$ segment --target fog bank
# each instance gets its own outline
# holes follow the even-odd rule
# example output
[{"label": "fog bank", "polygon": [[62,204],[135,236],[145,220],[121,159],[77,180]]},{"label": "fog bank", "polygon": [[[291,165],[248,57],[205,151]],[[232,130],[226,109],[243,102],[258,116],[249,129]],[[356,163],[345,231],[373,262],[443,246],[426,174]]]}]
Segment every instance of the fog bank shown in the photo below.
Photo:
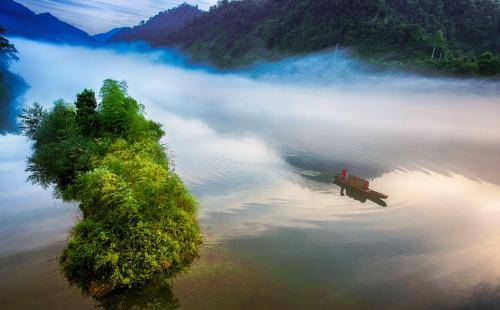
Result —
[{"label": "fog bank", "polygon": [[204,68],[184,67],[185,63],[182,57],[164,51],[91,49],[82,47],[60,46],[18,39],[13,41],[20,51],[21,60],[13,65],[13,70],[22,74],[32,88],[27,95],[27,102],[37,101],[49,107],[55,99],[62,98],[70,102],[75,101],[75,94],[84,88],[98,89],[105,78],[128,81],[130,94],[144,104],[149,117],[162,122],[169,131],[168,118],[173,115],[202,123],[223,136],[245,137],[259,141],[275,152],[288,163],[305,171],[336,172],[343,165],[373,177],[397,168],[414,169],[426,169],[444,173],[451,171],[471,177],[500,183],[500,177],[489,167],[500,166],[500,154],[498,122],[500,118],[500,83],[488,80],[430,78],[394,72],[377,73],[371,72],[342,53],[334,51],[302,58],[295,58],[271,64],[260,64],[244,72],[220,73]]}]

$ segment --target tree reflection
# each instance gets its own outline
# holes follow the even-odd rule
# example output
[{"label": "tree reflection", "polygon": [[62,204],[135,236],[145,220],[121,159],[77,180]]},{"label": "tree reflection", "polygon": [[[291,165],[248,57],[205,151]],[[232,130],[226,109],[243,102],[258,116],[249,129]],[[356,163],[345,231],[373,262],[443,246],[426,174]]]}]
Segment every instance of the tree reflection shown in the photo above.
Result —
[{"label": "tree reflection", "polygon": [[97,299],[99,309],[100,308],[112,310],[117,309],[175,309],[179,307],[179,302],[172,292],[171,285],[167,283],[152,283],[144,287],[121,290]]}]

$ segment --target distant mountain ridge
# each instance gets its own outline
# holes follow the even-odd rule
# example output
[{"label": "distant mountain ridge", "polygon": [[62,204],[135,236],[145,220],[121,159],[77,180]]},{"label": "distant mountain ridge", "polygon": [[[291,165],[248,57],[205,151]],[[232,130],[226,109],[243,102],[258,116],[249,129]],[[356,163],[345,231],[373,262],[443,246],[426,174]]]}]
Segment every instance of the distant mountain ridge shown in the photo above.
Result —
[{"label": "distant mountain ridge", "polygon": [[205,12],[201,10],[196,6],[191,5],[184,3],[176,7],[159,13],[148,20],[130,29],[118,32],[119,33],[114,34],[110,40],[111,42],[130,41],[145,41],[151,44],[156,42],[156,38],[180,31],[188,24]]},{"label": "distant mountain ridge", "polygon": [[84,31],[74,26],[60,20],[49,13],[45,13],[37,14],[32,11],[21,4],[11,0],[1,0],[0,11],[0,26],[6,29],[6,35],[11,36],[18,36],[31,39],[74,44],[91,44],[93,41],[92,37]]},{"label": "distant mountain ridge", "polygon": [[35,40],[72,44],[93,45],[103,45],[110,42],[137,41],[144,41],[150,43],[156,38],[168,32],[175,32],[179,30],[195,18],[201,16],[204,12],[197,7],[184,3],[175,8],[164,11],[159,13],[155,16],[151,17],[148,21],[134,27],[123,27],[112,29],[106,32],[98,34],[92,36],[80,29],[70,24],[60,20],[56,17],[49,13],[45,13],[37,14],[23,5],[13,0],[0,0],[0,26],[4,28],[7,36],[17,36]]},{"label": "distant mountain ridge", "polygon": [[[124,33],[113,37],[112,41],[126,41],[143,40],[154,46],[177,47],[189,53],[197,61],[212,63],[222,68],[228,68],[247,65],[263,60],[271,60],[299,54],[305,54],[331,48],[347,48],[360,57],[378,66],[386,66],[410,68],[426,68],[456,74],[469,74],[492,75],[500,74],[500,4],[499,0],[314,0],[221,0],[208,11],[189,20],[182,27],[172,28],[167,19],[146,23],[136,28],[133,35]],[[174,15],[175,10],[166,15]]]},{"label": "distant mountain ridge", "polygon": [[115,28],[103,33],[100,33],[92,36],[92,38],[97,44],[101,44],[102,45],[107,43],[114,36],[120,33],[129,31],[133,28],[129,27],[122,27],[120,28]]}]

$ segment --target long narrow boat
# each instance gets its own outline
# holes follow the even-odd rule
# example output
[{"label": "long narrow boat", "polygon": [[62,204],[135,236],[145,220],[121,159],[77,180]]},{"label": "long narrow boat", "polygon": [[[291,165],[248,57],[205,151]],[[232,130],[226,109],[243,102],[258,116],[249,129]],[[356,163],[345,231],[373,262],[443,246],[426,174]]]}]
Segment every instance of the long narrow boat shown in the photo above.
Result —
[{"label": "long narrow boat", "polygon": [[366,185],[368,181],[356,176],[349,175],[345,178],[340,175],[336,175],[334,183],[339,186],[347,188],[352,189],[369,198],[380,199],[387,199],[388,195],[369,189]]}]

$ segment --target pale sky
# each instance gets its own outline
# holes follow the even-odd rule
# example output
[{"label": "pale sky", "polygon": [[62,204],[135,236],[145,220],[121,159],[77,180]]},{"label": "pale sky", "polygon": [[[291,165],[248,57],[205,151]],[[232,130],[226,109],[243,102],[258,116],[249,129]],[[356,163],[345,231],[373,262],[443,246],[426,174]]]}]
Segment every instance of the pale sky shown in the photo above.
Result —
[{"label": "pale sky", "polygon": [[131,26],[136,24],[143,20],[155,15],[159,12],[173,7],[185,2],[189,3],[193,5],[198,5],[200,9],[206,10],[217,2],[217,0],[16,0],[20,3],[37,13],[49,12],[60,19],[73,25],[91,34],[94,34],[107,31],[113,28],[125,26]]}]

